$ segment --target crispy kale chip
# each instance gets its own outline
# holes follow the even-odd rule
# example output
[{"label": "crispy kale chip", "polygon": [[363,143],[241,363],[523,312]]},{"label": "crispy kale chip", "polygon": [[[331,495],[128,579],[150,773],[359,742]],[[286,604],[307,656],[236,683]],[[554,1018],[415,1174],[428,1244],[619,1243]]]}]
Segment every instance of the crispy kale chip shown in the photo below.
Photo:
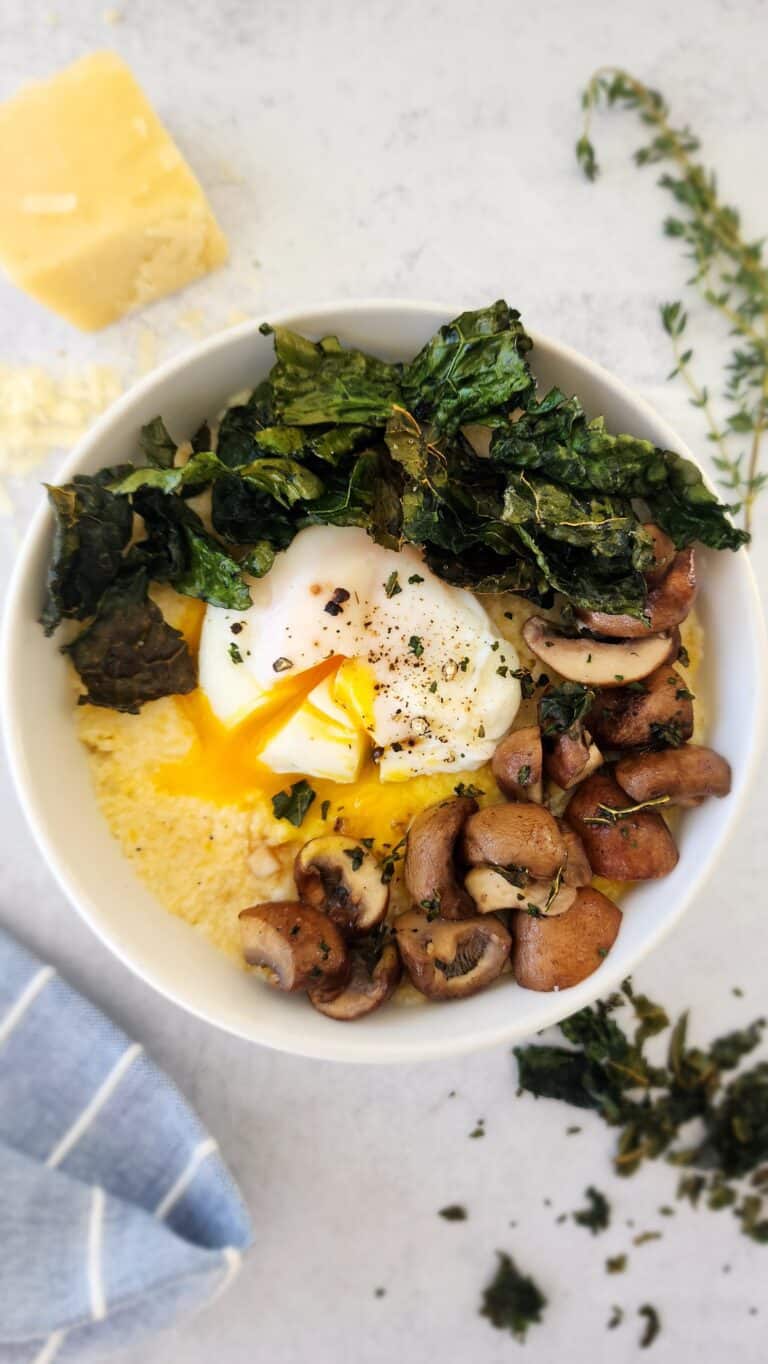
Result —
[{"label": "crispy kale chip", "polygon": [[134,495],[134,507],[144,520],[146,537],[133,546],[128,558],[132,566],[145,568],[150,579],[169,582],[179,593],[201,599],[213,605],[244,611],[251,603],[250,593],[242,577],[240,566],[206,530],[200,517],[181,499],[152,488],[142,488]]},{"label": "crispy kale chip", "polygon": [[71,483],[61,486],[48,485],[48,495],[55,519],[53,546],[48,572],[46,600],[41,617],[46,634],[51,634],[63,618],[84,619],[93,614],[104,591],[114,580],[120,568],[124,551],[130,539],[132,524],[131,508],[127,502],[111,493],[106,485],[125,472],[125,468],[105,471],[95,476],[77,475]]},{"label": "crispy kale chip", "polygon": [[139,447],[148,464],[159,469],[166,469],[173,466],[177,451],[177,444],[170,435],[161,417],[159,415],[142,427],[139,436]]},{"label": "crispy kale chip", "polygon": [[584,684],[566,681],[555,686],[549,687],[539,700],[539,718],[542,732],[546,737],[567,733],[583,720],[593,705],[596,693]]},{"label": "crispy kale chip", "polygon": [[437,435],[452,435],[463,423],[494,424],[501,418],[500,409],[519,400],[521,395],[533,391],[533,379],[525,357],[533,343],[524,330],[518,312],[500,300],[490,307],[464,313],[440,329],[404,369],[402,385],[404,403],[420,421],[429,421]]},{"label": "crispy kale chip", "polygon": [[[276,362],[269,376],[273,413],[278,421],[286,425],[311,426],[320,424],[383,425],[389,417],[393,403],[399,402],[402,365],[388,363],[358,350],[344,348],[336,337],[329,336],[315,343],[287,329],[279,327],[274,329]],[[266,325],[261,329],[266,335],[274,331]]]},{"label": "crispy kale chip", "polygon": [[491,461],[503,468],[529,471],[575,492],[597,493],[628,500],[643,499],[651,516],[671,537],[679,548],[698,540],[715,549],[735,549],[748,541],[747,533],[732,526],[727,510],[707,488],[697,467],[678,454],[655,447],[651,442],[625,434],[613,435],[606,431],[603,417],[588,422],[578,397],[567,398],[559,389],[553,389],[539,402],[532,402],[518,419],[494,431],[490,449]]},{"label": "crispy kale chip", "polygon": [[195,665],[182,634],[170,626],[147,594],[148,579],[145,572],[139,571],[120,577],[103,595],[95,618],[66,649],[86,689],[81,702],[136,714],[143,703],[168,695],[191,692],[197,684]]}]

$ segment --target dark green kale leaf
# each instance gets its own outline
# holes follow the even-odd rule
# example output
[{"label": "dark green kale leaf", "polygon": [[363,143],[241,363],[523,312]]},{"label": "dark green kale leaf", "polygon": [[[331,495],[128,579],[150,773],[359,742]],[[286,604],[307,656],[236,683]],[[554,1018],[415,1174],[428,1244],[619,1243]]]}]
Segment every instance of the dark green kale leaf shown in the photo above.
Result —
[{"label": "dark green kale leaf", "polygon": [[525,1339],[529,1326],[540,1322],[547,1300],[533,1279],[519,1271],[511,1257],[503,1251],[497,1251],[499,1263],[493,1279],[484,1292],[480,1314],[488,1319],[494,1327],[500,1330],[507,1330],[521,1341]]},{"label": "dark green kale leaf", "polygon": [[201,599],[214,605],[245,611],[251,603],[250,593],[242,577],[240,566],[206,530],[199,516],[181,499],[152,488],[142,488],[134,496],[134,508],[144,520],[146,538],[133,546],[128,557],[131,564],[146,569],[150,578],[159,581],[168,581],[180,593]]},{"label": "dark green kale leaf", "polygon": [[219,428],[216,451],[220,460],[231,469],[253,461],[259,454],[256,437],[259,432],[272,424],[273,420],[270,385],[267,379],[257,387],[245,403],[230,407],[223,417]]},{"label": "dark green kale leaf", "polygon": [[139,448],[149,464],[159,469],[166,469],[173,466],[177,450],[177,444],[170,435],[161,417],[158,416],[141,428],[139,438]]},{"label": "dark green kale leaf", "polygon": [[710,1046],[710,1055],[719,1070],[734,1069],[743,1058],[757,1047],[762,1039],[766,1020],[759,1018],[743,1029],[733,1031],[716,1039]]},{"label": "dark green kale leaf", "polygon": [[603,417],[587,421],[578,398],[568,398],[555,388],[540,402],[531,402],[519,419],[495,430],[491,441],[490,460],[503,468],[528,469],[575,492],[580,490],[645,500],[651,517],[669,534],[679,548],[698,540],[716,549],[736,549],[750,538],[730,523],[726,508],[706,487],[698,467],[678,454],[655,447],[651,442],[625,434],[613,435],[606,431]]},{"label": "dark green kale leaf", "polygon": [[258,579],[266,575],[272,567],[275,557],[275,551],[269,541],[257,541],[239,562],[241,572]]},{"label": "dark green kale leaf", "polygon": [[95,618],[66,649],[86,689],[82,702],[136,714],[144,703],[167,695],[188,693],[197,686],[196,668],[183,635],[165,621],[159,609],[147,595],[147,575],[139,570],[121,577],[103,593]]},{"label": "dark green kale leaf", "polygon": [[47,582],[47,597],[40,620],[49,636],[64,617],[83,620],[93,614],[104,591],[114,580],[121,566],[124,551],[130,539],[132,527],[131,506],[123,499],[112,494],[105,485],[126,471],[126,467],[105,470],[95,476],[78,475],[71,483],[61,486],[47,485],[49,501],[55,516],[53,544]]},{"label": "dark green kale leaf", "polygon": [[303,509],[300,524],[324,524],[346,526],[354,525],[365,528],[376,542],[390,548],[399,549],[401,542],[401,506],[398,471],[384,450],[370,449],[357,454],[350,469],[342,468],[333,471],[325,479],[326,491]]},{"label": "dark green kale leaf", "polygon": [[280,819],[285,819],[296,827],[300,827],[308,810],[316,798],[316,793],[304,778],[290,786],[290,791],[282,791],[272,796],[272,805],[275,818]]},{"label": "dark green kale leaf", "polygon": [[440,329],[405,368],[402,383],[405,404],[419,420],[429,421],[437,435],[452,434],[463,424],[493,422],[497,410],[533,388],[533,380],[525,356],[533,346],[520,321],[520,314],[500,300],[489,307],[464,313]]},{"label": "dark green kale leaf", "polygon": [[203,487],[228,471],[215,454],[208,450],[192,455],[184,465],[177,467],[163,467],[148,465],[132,469],[110,485],[110,491],[122,496],[129,496],[143,487],[156,488],[165,493],[177,492],[188,486]]},{"label": "dark green kale leaf", "polygon": [[579,1052],[549,1045],[531,1045],[514,1049],[518,1064],[519,1087],[535,1096],[559,1100],[584,1109],[597,1109],[601,1108],[600,1087],[602,1077],[585,1056]]},{"label": "dark green kale leaf", "polygon": [[[382,426],[387,421],[394,403],[400,400],[401,365],[388,363],[358,350],[343,348],[336,337],[329,336],[315,343],[287,329],[274,328],[276,362],[269,377],[274,416],[281,424],[303,426],[329,424]],[[266,325],[260,330],[268,335],[274,330]]]},{"label": "dark green kale leaf", "polygon": [[595,701],[595,692],[584,684],[565,681],[557,685],[550,686],[539,700],[539,719],[542,733],[549,737],[567,733],[575,728],[587,715]]},{"label": "dark green kale leaf", "polygon": [[593,1186],[589,1186],[584,1193],[588,1203],[587,1207],[578,1210],[572,1214],[573,1221],[582,1226],[587,1227],[594,1236],[609,1226],[610,1220],[610,1205],[605,1195]]}]

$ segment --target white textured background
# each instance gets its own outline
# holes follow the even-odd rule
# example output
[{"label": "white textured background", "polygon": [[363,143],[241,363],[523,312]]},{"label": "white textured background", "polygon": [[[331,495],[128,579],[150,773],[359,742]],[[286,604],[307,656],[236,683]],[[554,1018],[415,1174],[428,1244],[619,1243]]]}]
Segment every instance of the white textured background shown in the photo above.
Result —
[{"label": "white textured background", "polygon": [[[689,120],[755,236],[768,227],[766,174],[768,8],[763,0],[581,0],[424,3],[128,0],[111,15],[90,0],[2,0],[0,7],[0,98],[93,48],[113,46],[127,59],[203,180],[232,246],[232,265],[200,285],[97,337],[81,337],[0,282],[0,363],[76,366],[95,360],[118,367],[124,380],[240,314],[356,294],[441,298],[477,305],[504,293],[532,325],[589,353],[645,395],[701,450],[702,429],[682,390],[663,382],[670,362],[656,307],[680,291],[682,262],[657,227],[667,207],[651,172],[635,173],[626,159],[639,134],[629,116],[616,115],[597,124],[605,178],[590,188],[573,163],[578,91],[595,65],[616,61],[665,91],[679,121]],[[551,1300],[545,1324],[529,1333],[526,1360],[630,1360],[637,1354],[639,1304],[656,1303],[664,1328],[649,1358],[659,1364],[765,1360],[767,1252],[740,1235],[729,1212],[656,1214],[673,1196],[675,1176],[663,1163],[624,1183],[609,1174],[610,1134],[591,1115],[515,1097],[514,1066],[506,1050],[415,1069],[345,1069],[268,1054],[217,1034],[158,999],[110,958],[68,907],[40,862],[8,785],[2,789],[0,916],[104,1006],[169,1069],[213,1130],[245,1191],[256,1223],[256,1246],[231,1293],[185,1329],[130,1356],[130,1362],[321,1364],[344,1360],[502,1364],[521,1348],[476,1315],[497,1247],[507,1249],[536,1276]],[[701,1040],[759,1014],[765,998],[765,799],[758,789],[750,815],[699,903],[638,976],[638,983],[672,1008],[689,1004]],[[588,1181],[606,1190],[614,1204],[614,1224],[599,1239],[554,1217],[579,1206]],[[9,486],[17,514],[0,523],[4,574],[37,494],[36,473]],[[756,567],[768,565],[768,491],[757,524]],[[435,1214],[451,1200],[467,1204],[469,1222],[449,1225]],[[604,1258],[628,1249],[629,1272],[607,1278]],[[664,1239],[634,1249],[635,1232],[659,1228]],[[613,1302],[628,1313],[621,1329],[605,1333]],[[486,1118],[486,1138],[467,1140],[478,1117]]]}]

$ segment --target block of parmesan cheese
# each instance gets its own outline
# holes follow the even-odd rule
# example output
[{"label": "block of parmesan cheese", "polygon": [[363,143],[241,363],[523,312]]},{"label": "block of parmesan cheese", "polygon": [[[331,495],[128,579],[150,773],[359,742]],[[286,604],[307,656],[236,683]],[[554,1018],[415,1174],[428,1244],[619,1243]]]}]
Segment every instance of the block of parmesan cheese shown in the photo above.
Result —
[{"label": "block of parmesan cheese", "polygon": [[100,328],[130,311],[178,289],[224,262],[227,243],[208,205],[203,190],[126,65],[114,53],[98,52],[83,58],[49,80],[27,86],[0,107],[0,262],[12,280],[42,303],[85,331]]}]

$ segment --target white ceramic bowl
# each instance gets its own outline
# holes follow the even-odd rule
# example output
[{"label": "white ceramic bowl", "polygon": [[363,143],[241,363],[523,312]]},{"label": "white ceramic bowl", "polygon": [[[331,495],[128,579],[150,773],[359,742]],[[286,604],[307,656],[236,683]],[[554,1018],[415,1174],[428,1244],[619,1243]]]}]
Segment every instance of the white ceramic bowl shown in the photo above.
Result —
[{"label": "white ceramic bowl", "polygon": [[[712,718],[709,742],[732,762],[733,793],[686,814],[679,840],[681,859],[670,877],[634,888],[626,897],[623,926],[610,956],[590,978],[567,992],[541,994],[520,989],[508,978],[475,997],[448,1005],[386,1009],[346,1027],[322,1017],[304,1000],[267,990],[217,953],[190,927],[165,913],[134,875],[96,806],[85,754],[76,738],[65,661],[37,624],[51,536],[50,512],[42,505],[28,534],[9,593],[2,646],[3,720],[10,763],[22,805],[42,852],[67,896],[106,945],[132,970],[168,998],[207,1021],[251,1041],[296,1054],[346,1061],[387,1062],[446,1056],[519,1039],[552,1024],[614,988],[669,931],[707,879],[743,801],[759,739],[765,649],[762,617],[747,554],[700,552],[700,610],[707,633],[706,657],[696,691],[705,694]],[[259,335],[257,320],[215,337],[155,371],[112,406],[70,456],[60,479],[135,458],[138,427],[160,412],[176,436],[190,434],[234,392],[257,383],[272,363],[272,341]],[[411,357],[438,326],[460,310],[437,305],[384,300],[334,304],[269,318],[314,336],[334,332],[344,341],[391,359]],[[579,393],[588,412],[604,414],[611,429],[630,431],[690,455],[674,432],[619,381],[569,348],[538,337],[531,361],[540,383]]]}]

